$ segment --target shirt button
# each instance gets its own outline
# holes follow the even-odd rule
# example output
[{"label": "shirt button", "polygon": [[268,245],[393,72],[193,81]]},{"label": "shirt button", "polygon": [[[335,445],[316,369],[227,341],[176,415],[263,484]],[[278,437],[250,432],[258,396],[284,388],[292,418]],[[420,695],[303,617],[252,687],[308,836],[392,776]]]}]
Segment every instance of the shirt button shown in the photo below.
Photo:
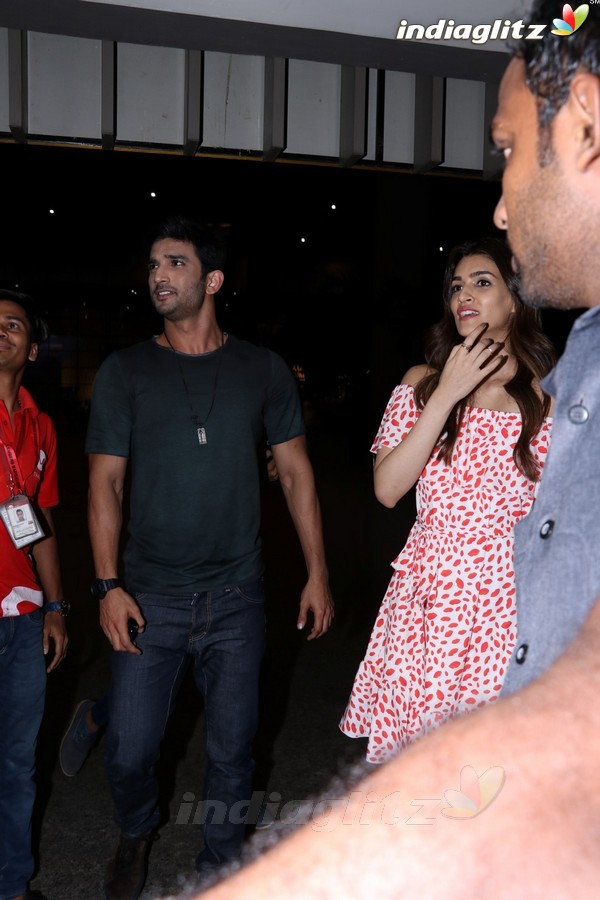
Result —
[{"label": "shirt button", "polygon": [[589,412],[587,408],[580,403],[569,408],[568,415],[570,421],[575,424],[582,424],[586,422],[589,417]]},{"label": "shirt button", "polygon": [[542,539],[546,539],[550,537],[554,529],[555,521],[550,519],[543,523],[540,529],[540,536]]},{"label": "shirt button", "polygon": [[515,659],[517,664],[521,665],[525,662],[528,650],[528,644],[522,644],[517,650]]}]

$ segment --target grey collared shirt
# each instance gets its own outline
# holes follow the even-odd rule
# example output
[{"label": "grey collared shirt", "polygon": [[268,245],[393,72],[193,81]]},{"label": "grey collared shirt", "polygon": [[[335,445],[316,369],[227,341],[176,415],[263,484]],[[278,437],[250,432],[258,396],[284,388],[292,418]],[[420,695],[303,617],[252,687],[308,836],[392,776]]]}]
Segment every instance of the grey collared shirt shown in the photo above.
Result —
[{"label": "grey collared shirt", "polygon": [[542,383],[545,391],[556,399],[549,453],[536,500],[530,514],[516,525],[515,547],[518,634],[516,647],[508,669],[503,694],[511,693],[525,686],[549,668],[575,636],[600,592],[600,305],[584,313],[574,324],[563,355],[555,368]]}]

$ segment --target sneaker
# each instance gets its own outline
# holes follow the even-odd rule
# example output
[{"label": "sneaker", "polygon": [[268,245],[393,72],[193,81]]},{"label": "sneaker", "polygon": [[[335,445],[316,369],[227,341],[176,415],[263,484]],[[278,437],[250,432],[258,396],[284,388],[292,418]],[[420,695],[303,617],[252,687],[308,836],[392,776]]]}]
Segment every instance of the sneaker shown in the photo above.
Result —
[{"label": "sneaker", "polygon": [[93,708],[95,700],[87,699],[80,702],[75,711],[70,724],[65,733],[62,740],[59,753],[60,766],[65,775],[71,777],[76,775],[80,770],[99,737],[99,731],[90,731],[87,727],[85,719],[87,712]]},{"label": "sneaker", "polygon": [[153,831],[140,837],[132,838],[121,835],[112,857],[107,864],[104,887],[106,900],[137,900],[143,889],[146,878],[148,857],[151,843],[154,838]]}]

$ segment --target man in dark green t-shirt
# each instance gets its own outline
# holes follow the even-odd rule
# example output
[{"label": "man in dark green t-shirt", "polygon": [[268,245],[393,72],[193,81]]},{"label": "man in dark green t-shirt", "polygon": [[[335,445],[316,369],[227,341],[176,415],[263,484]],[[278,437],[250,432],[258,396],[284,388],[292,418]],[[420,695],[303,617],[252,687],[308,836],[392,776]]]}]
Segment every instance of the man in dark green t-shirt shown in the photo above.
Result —
[{"label": "man in dark green t-shirt", "polygon": [[[148,847],[159,821],[158,788],[154,772],[167,719],[185,662],[191,659],[196,683],[204,697],[207,733],[207,768],[203,798],[211,810],[203,827],[204,848],[196,860],[199,871],[238,856],[245,828],[232,807],[250,799],[253,764],[250,751],[257,725],[258,679],[264,644],[264,625],[257,446],[265,435],[271,445],[284,494],[302,545],[308,572],[296,626],[304,628],[310,610],[314,621],[309,640],[327,631],[333,614],[323,547],[319,509],[294,379],[279,356],[223,333],[216,321],[214,298],[223,283],[221,247],[213,232],[185,219],[168,219],[156,235],[150,254],[149,283],[152,302],[164,319],[163,331],[157,338],[111,355],[100,368],[95,384],[86,448],[90,456],[90,530],[97,578],[93,589],[100,602],[100,623],[114,650],[107,739],[107,768],[121,837],[107,870],[106,897],[138,897],[144,885]],[[117,577],[123,486],[129,458],[131,462],[131,512],[123,583]],[[133,643],[131,624],[139,628]]]}]

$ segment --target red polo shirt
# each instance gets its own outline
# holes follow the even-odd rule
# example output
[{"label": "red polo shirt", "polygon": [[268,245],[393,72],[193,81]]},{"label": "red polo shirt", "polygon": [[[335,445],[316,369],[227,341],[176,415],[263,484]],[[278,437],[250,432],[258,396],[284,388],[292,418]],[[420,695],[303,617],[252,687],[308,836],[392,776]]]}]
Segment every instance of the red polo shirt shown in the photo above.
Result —
[{"label": "red polo shirt", "polygon": [[[12,425],[4,402],[0,400],[0,436],[3,442],[14,447],[25,484],[18,486],[38,508],[49,508],[58,505],[58,490],[56,466],[56,434],[50,418],[39,410],[28,391],[21,386],[18,396],[20,407],[14,412]],[[0,522],[0,617],[13,616],[30,613],[43,604],[43,596],[36,574],[29,546],[20,550],[16,549],[2,520]],[[0,466],[0,503],[10,498],[10,490],[7,484],[5,459]],[[0,446],[0,453],[5,456],[4,448]]]}]

